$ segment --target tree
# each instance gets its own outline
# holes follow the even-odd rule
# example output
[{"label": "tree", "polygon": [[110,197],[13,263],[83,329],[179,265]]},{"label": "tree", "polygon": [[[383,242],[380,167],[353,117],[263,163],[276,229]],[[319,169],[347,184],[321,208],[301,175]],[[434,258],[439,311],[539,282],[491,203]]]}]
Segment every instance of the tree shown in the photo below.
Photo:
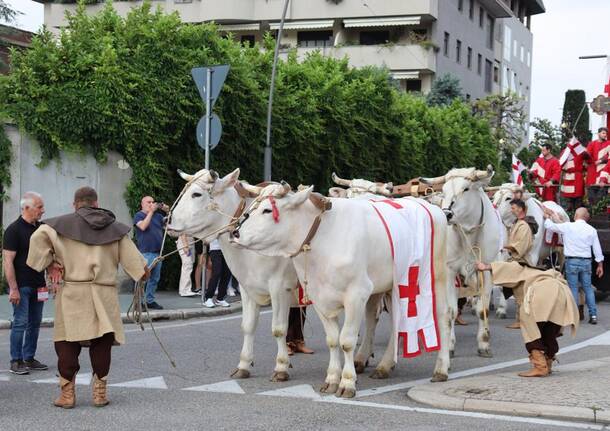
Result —
[{"label": "tree", "polygon": [[6,0],[0,0],[0,21],[6,21],[4,22],[10,23],[14,22],[16,18],[21,12],[15,10],[10,7],[5,1]]},{"label": "tree", "polygon": [[589,129],[589,111],[586,102],[585,90],[566,90],[562,118],[562,125],[566,125],[563,129],[563,140],[568,141],[572,136],[573,129],[575,137],[583,144],[590,142],[592,135]]},{"label": "tree", "polygon": [[459,79],[449,74],[445,74],[434,81],[431,90],[427,96],[427,103],[431,106],[444,106],[449,105],[456,99],[463,101],[463,95]]}]

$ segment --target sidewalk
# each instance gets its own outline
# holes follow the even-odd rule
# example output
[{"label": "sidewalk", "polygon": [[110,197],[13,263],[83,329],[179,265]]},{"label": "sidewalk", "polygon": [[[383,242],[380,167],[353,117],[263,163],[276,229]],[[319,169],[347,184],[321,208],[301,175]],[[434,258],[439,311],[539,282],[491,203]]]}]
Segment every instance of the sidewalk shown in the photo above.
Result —
[{"label": "sidewalk", "polygon": [[438,408],[477,412],[493,413],[595,422],[600,423],[610,423],[610,401],[608,385],[610,381],[610,356],[599,359],[554,366],[552,375],[545,378],[522,378],[517,375],[517,371],[453,380],[443,383],[436,383],[417,386],[409,390],[408,396],[415,401]]},{"label": "sidewalk", "polygon": [[[200,317],[210,317],[234,313],[241,311],[242,307],[240,297],[231,297],[227,296],[226,300],[232,305],[228,308],[217,307],[212,309],[204,308],[201,303],[201,296],[187,297],[180,297],[177,292],[169,292],[161,291],[156,293],[156,302],[163,306],[164,310],[149,311],[153,320],[167,320],[186,319]],[[8,295],[0,295],[0,329],[9,329],[11,324],[12,316],[12,307],[8,300]],[[51,299],[44,306],[42,327],[52,327],[54,319],[54,304]],[[124,323],[133,323],[127,318],[126,313],[131,303],[133,298],[132,294],[129,293],[125,294],[119,294],[119,300]]]}]

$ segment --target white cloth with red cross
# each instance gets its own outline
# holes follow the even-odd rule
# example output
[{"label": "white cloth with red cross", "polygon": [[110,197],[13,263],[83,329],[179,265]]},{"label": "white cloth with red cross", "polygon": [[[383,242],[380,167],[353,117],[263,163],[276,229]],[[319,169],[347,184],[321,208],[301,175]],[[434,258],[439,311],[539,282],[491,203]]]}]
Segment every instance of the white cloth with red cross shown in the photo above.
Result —
[{"label": "white cloth with red cross", "polygon": [[440,349],[440,340],[436,315],[434,265],[433,256],[434,230],[430,204],[420,199],[403,198],[392,200],[375,200],[371,202],[385,228],[390,244],[394,266],[394,288],[392,292],[392,316],[397,338],[397,347],[395,351],[395,359],[397,358],[400,342],[402,342],[403,357],[413,357],[421,354],[420,341],[428,352]]}]

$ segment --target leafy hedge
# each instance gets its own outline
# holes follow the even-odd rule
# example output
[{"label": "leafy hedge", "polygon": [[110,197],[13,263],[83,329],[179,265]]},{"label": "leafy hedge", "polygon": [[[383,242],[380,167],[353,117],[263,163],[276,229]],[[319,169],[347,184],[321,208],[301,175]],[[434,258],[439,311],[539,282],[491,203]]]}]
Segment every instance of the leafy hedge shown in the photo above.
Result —
[{"label": "leafy hedge", "polygon": [[[192,172],[201,168],[204,158],[195,138],[195,127],[205,108],[189,73],[193,66],[228,63],[232,67],[215,108],[223,123],[222,143],[212,152],[211,166],[222,174],[240,166],[243,178],[256,182],[262,178],[266,113],[273,40],[268,36],[265,49],[245,47],[230,38],[223,38],[213,24],[182,24],[178,15],[151,10],[150,2],[132,10],[126,18],[120,18],[109,2],[97,16],[88,16],[82,2],[57,40],[44,29],[34,40],[30,50],[12,53],[12,73],[0,79],[0,111],[5,110],[26,131],[39,141],[44,163],[57,156],[61,150],[91,153],[102,162],[110,149],[123,154],[135,173],[125,195],[131,210],[137,210],[141,196],[149,194],[170,203],[184,185],[175,173],[177,168]],[[332,170],[343,176],[402,182],[420,174],[438,175],[453,167],[497,165],[498,151],[492,143],[488,122],[472,115],[470,106],[457,100],[447,106],[429,107],[423,98],[400,93],[386,70],[371,67],[360,69],[349,68],[347,59],[334,60],[315,53],[298,62],[294,52],[279,65],[273,115],[273,177],[294,184],[313,184],[323,192],[329,187]]]}]

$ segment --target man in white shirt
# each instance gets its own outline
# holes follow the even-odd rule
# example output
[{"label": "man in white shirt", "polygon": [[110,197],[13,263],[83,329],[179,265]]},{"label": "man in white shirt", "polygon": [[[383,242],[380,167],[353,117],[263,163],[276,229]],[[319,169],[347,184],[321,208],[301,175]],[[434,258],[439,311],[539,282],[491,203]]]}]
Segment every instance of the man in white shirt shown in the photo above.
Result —
[{"label": "man in white shirt", "polygon": [[566,279],[577,304],[578,302],[578,288],[580,283],[585,293],[586,302],[589,312],[589,324],[597,324],[597,313],[594,294],[591,284],[591,248],[597,265],[596,274],[600,279],[603,275],[603,263],[604,259],[596,229],[587,223],[590,214],[586,208],[581,207],[576,210],[574,217],[574,222],[562,223],[556,223],[558,219],[556,214],[551,210],[545,209],[545,228],[558,233],[562,234],[564,246]]}]

